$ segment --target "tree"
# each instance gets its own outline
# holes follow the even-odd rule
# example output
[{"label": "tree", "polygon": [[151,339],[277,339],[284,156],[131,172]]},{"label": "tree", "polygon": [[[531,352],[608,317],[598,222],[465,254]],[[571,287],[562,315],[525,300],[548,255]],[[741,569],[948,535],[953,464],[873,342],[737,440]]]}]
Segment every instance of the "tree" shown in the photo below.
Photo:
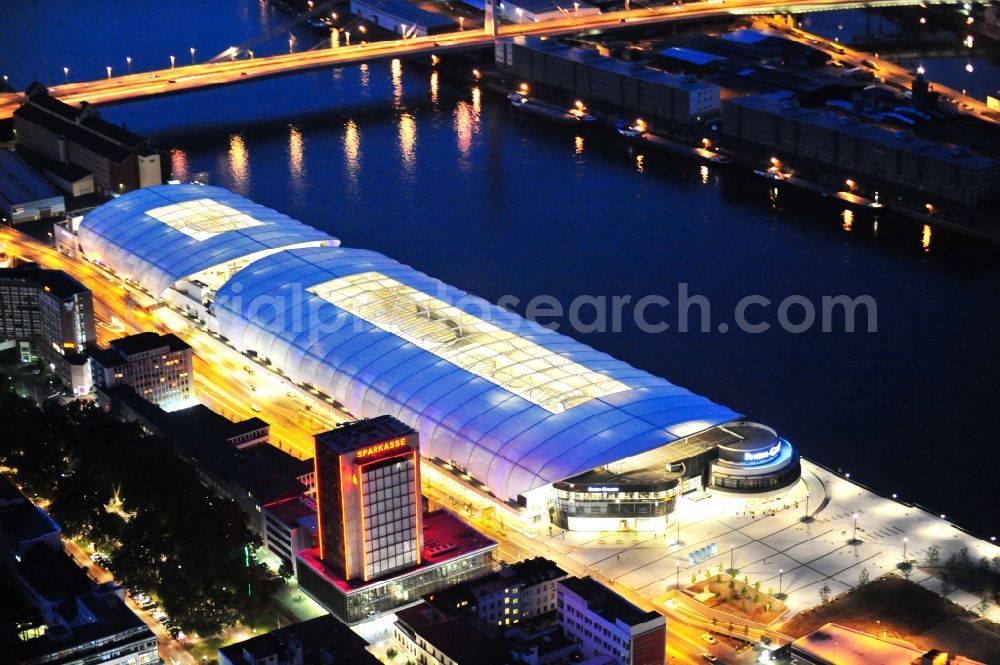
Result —
[{"label": "tree", "polygon": [[937,566],[940,561],[940,549],[938,545],[931,545],[927,550],[927,556],[926,561],[928,566]]},{"label": "tree", "polygon": [[293,572],[291,567],[286,563],[282,562],[278,569],[277,573],[282,579],[287,580],[291,579],[293,576]]},{"label": "tree", "polygon": [[386,657],[390,660],[395,660],[398,654],[397,650],[393,646],[386,650]]},{"label": "tree", "polygon": [[691,584],[693,585],[697,583],[697,575],[696,573],[692,573],[691,580]]},{"label": "tree", "polygon": [[735,585],[735,580],[731,577],[728,582],[728,588],[731,590],[735,589],[736,583]]},{"label": "tree", "polygon": [[859,573],[859,577],[858,581],[860,586],[867,585],[870,581],[870,575],[867,567],[862,567]]},{"label": "tree", "polygon": [[754,591],[759,592],[761,587],[761,583],[758,579],[753,585]]},{"label": "tree", "polygon": [[829,602],[831,595],[831,590],[828,584],[824,582],[824,585],[820,588],[819,593],[819,598],[823,604]]}]

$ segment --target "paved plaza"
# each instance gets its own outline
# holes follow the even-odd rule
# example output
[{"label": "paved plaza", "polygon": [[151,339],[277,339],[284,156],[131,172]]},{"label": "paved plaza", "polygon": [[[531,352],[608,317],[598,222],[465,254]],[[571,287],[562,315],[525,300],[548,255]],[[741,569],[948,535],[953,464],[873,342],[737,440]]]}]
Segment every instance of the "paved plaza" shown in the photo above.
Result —
[{"label": "paved plaza", "polygon": [[[827,584],[833,597],[858,585],[863,567],[872,579],[896,571],[906,552],[906,559],[916,564],[910,579],[940,594],[941,582],[920,569],[931,546],[938,545],[942,562],[965,546],[973,561],[1000,555],[1000,547],[957,529],[944,518],[877,494],[803,459],[803,478],[785,497],[747,510],[745,503],[713,495],[699,500],[682,499],[677,509],[680,516],[680,542],[677,546],[676,524],[664,534],[633,533],[540,533],[533,536],[548,550],[574,562],[651,600],[677,587],[690,586],[692,574],[702,578],[705,570],[729,569],[731,559],[740,579],[747,575],[751,584],[760,581],[762,591],[784,592],[789,610],[779,622],[820,603],[820,589]],[[714,543],[718,554],[699,563],[689,564],[688,554]],[[982,598],[955,590],[947,597],[971,610]],[[985,616],[1000,620],[1000,608],[991,604]],[[808,494],[809,519],[805,521]]]}]

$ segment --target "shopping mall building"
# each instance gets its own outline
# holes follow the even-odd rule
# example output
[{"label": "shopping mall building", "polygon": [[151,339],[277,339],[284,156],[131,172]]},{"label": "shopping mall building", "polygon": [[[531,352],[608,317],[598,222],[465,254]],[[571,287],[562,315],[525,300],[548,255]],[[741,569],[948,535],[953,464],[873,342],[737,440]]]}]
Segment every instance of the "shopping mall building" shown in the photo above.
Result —
[{"label": "shopping mall building", "polygon": [[420,432],[421,454],[439,471],[460,477],[530,524],[552,523],[571,530],[664,529],[680,495],[703,490],[720,495],[755,499],[775,497],[795,484],[800,474],[799,458],[789,443],[768,427],[745,421],[738,413],[372,251],[342,247],[337,239],[223,189],[193,183],[148,188],[128,193],[86,215],[78,230],[79,248],[84,256],[145,287],[155,297],[167,300],[230,341],[237,348],[269,361],[291,380],[326,394],[359,418],[390,414]]}]

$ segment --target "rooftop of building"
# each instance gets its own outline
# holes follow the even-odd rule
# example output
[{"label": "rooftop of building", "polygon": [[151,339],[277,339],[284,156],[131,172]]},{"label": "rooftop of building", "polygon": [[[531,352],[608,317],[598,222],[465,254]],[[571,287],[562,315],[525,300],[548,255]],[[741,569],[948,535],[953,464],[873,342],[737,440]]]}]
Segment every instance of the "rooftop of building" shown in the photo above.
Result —
[{"label": "rooftop of building", "polygon": [[417,433],[413,429],[390,415],[382,415],[376,417],[345,423],[333,429],[316,435],[316,443],[327,447],[339,454],[350,453],[370,445]]},{"label": "rooftop of building", "polygon": [[60,526],[42,509],[25,500],[24,502],[11,502],[6,504],[0,503],[0,537],[5,537],[14,543],[21,543],[35,541],[60,532]]},{"label": "rooftop of building", "polygon": [[[554,611],[542,615],[521,621],[504,630],[504,636],[512,651],[516,653],[529,654],[534,652],[541,656],[561,651],[578,649],[576,643],[564,634]],[[577,662],[571,658],[570,662]]]},{"label": "rooftop of building", "polygon": [[686,62],[692,64],[702,66],[717,62],[725,61],[724,57],[708,53],[691,48],[685,47],[671,46],[659,51],[658,55]]},{"label": "rooftop of building", "polygon": [[306,526],[313,530],[318,528],[316,508],[303,501],[301,497],[292,497],[267,504],[263,507],[267,512],[285,524],[292,525]]},{"label": "rooftop of building", "polygon": [[[17,630],[7,623],[10,619],[8,612],[3,613],[0,629],[0,646],[8,657],[12,653],[16,662],[24,662],[50,654],[54,654],[47,662],[55,664],[87,660],[87,654],[106,650],[113,646],[115,636],[127,632],[129,641],[154,641],[156,637],[122,600],[117,589],[108,585],[97,586],[65,553],[43,545],[35,545],[20,561],[12,573],[55,606],[56,611],[69,628],[61,624],[47,626],[45,635],[27,640],[18,639]],[[33,610],[27,597],[22,597],[16,610],[22,616]],[[79,622],[81,611],[96,619]],[[64,656],[54,656],[58,652],[64,652]]]},{"label": "rooftop of building", "polygon": [[269,423],[255,416],[248,419],[234,422],[216,413],[202,403],[172,412],[167,417],[175,427],[192,432],[204,432],[228,439],[241,435],[251,433],[269,427]]},{"label": "rooftop of building", "polygon": [[165,348],[170,352],[176,352],[191,349],[189,345],[173,333],[160,334],[155,332],[146,331],[110,341],[110,348],[117,352],[126,356],[152,351]]},{"label": "rooftop of building", "polygon": [[792,649],[804,653],[814,658],[819,658],[831,663],[847,665],[878,663],[882,665],[910,665],[925,652],[910,644],[885,640],[852,628],[833,623],[829,623],[816,630],[792,642]]},{"label": "rooftop of building", "polygon": [[[271,632],[220,648],[218,652],[232,662],[252,665],[271,656],[277,656],[281,663],[291,644],[301,645],[304,663],[332,662],[338,665],[375,665],[380,662],[368,650],[368,642],[335,617],[328,614],[271,631]],[[244,653],[249,654],[251,659],[244,658]]]},{"label": "rooftop of building", "polygon": [[423,514],[422,518],[424,548],[430,543],[453,544],[454,548],[446,550],[432,559],[422,556],[420,565],[365,582],[358,580],[345,581],[334,569],[323,562],[320,558],[319,547],[299,552],[300,563],[307,565],[329,582],[346,594],[388,582],[393,579],[418,573],[477,552],[487,551],[497,547],[497,543],[460,520],[444,508]]},{"label": "rooftop of building", "polygon": [[44,269],[37,264],[29,262],[21,262],[11,268],[0,268],[0,282],[9,281],[29,282],[39,285],[48,292],[58,298],[67,299],[82,293],[89,293],[89,289],[67,273],[59,270]]},{"label": "rooftop of building", "polygon": [[628,601],[620,595],[591,577],[569,577],[557,583],[583,599],[587,604],[588,609],[602,617],[610,623],[620,622],[632,626],[650,621],[663,616],[653,611],[644,611]]},{"label": "rooftop of building", "polygon": [[543,557],[535,557],[511,564],[502,563],[499,570],[483,577],[454,585],[442,590],[425,596],[424,600],[442,612],[455,615],[476,609],[477,599],[486,594],[495,593],[501,590],[522,585],[527,586],[538,584],[543,582],[565,578],[568,574],[554,562]]},{"label": "rooftop of building", "polygon": [[535,37],[515,37],[514,42],[534,50],[555,54],[568,60],[623,76],[639,78],[648,83],[689,90],[708,89],[716,88],[715,84],[699,80],[693,77],[668,73],[649,67],[643,62],[630,62],[602,55],[595,50],[573,47],[555,40]]},{"label": "rooftop of building", "polygon": [[198,405],[169,413],[140,396],[127,386],[120,386],[103,391],[113,400],[130,410],[154,431],[162,435],[191,460],[219,479],[239,486],[263,505],[282,499],[300,495],[306,488],[297,478],[312,472],[314,468],[312,460],[301,460],[271,445],[261,445],[240,450],[226,442],[227,436],[214,428],[225,429],[235,424],[215,414],[209,415],[207,407]]},{"label": "rooftop of building", "polygon": [[12,204],[19,204],[53,198],[60,196],[52,186],[39,174],[13,152],[9,150],[0,149],[0,196]]},{"label": "rooftop of building", "polygon": [[122,162],[136,150],[145,149],[147,144],[146,139],[129,131],[125,128],[108,122],[102,119],[94,108],[85,102],[78,107],[72,106],[50,96],[43,86],[33,83],[28,90],[28,101],[15,111],[14,116],[41,126],[58,135],[64,135],[70,140],[116,163]]},{"label": "rooftop of building", "polygon": [[411,25],[415,24],[425,28],[446,27],[457,25],[455,21],[448,16],[428,11],[421,8],[404,0],[352,0],[352,5],[362,5],[382,13],[389,14]]},{"label": "rooftop of building", "polygon": [[482,665],[500,665],[509,661],[509,649],[504,640],[493,635],[478,621],[463,616],[445,617],[425,602],[396,612],[397,622],[422,638],[429,644],[455,662]]},{"label": "rooftop of building", "polygon": [[930,141],[919,137],[910,132],[864,121],[856,115],[829,108],[817,109],[802,107],[784,95],[753,95],[729,99],[724,104],[738,106],[792,119],[799,122],[825,128],[834,132],[853,135],[860,139],[907,151],[954,166],[974,170],[991,170],[1000,168],[1000,161],[971,151],[967,148]]}]

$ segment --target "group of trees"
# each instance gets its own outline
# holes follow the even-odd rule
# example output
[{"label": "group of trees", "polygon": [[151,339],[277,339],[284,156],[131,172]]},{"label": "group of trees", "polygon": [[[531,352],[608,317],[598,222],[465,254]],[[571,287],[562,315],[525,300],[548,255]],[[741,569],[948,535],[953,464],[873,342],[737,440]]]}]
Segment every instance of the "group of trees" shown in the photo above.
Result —
[{"label": "group of trees", "polygon": [[48,510],[67,535],[92,543],[112,555],[111,569],[120,582],[156,595],[164,609],[184,630],[208,635],[237,622],[256,624],[268,610],[274,591],[285,582],[249,556],[261,543],[248,527],[245,515],[233,501],[220,498],[199,483],[192,469],[175,456],[172,446],[160,438],[144,434],[137,425],[120,422],[93,404],[47,402],[41,407],[8,391],[0,391],[0,418],[4,424],[0,442],[0,465],[12,469],[29,494],[49,500]]},{"label": "group of trees", "polygon": [[981,594],[984,599],[991,598],[995,602],[1000,603],[1000,554],[990,559],[984,556],[974,561],[967,547],[963,547],[956,553],[952,553],[942,565],[940,548],[934,545],[928,548],[926,563],[929,567],[938,568],[943,582],[945,596],[957,587],[973,593]]}]

